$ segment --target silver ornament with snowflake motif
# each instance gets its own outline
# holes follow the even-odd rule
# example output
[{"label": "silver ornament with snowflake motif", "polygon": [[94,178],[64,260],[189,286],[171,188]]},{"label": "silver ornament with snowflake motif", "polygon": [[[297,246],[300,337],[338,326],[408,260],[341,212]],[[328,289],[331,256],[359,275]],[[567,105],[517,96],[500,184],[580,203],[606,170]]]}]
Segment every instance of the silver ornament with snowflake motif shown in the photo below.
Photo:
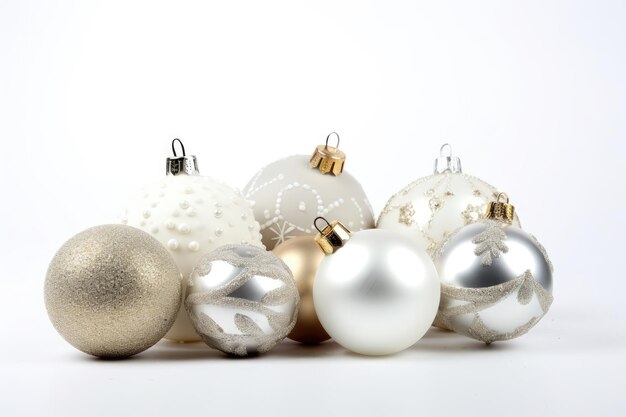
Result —
[{"label": "silver ornament with snowflake motif", "polygon": [[208,345],[229,354],[241,356],[268,351],[288,335],[296,322],[299,300],[299,294],[291,272],[283,261],[272,253],[251,245],[226,245],[215,250],[202,258],[190,276],[185,299],[185,306],[197,332]]},{"label": "silver ornament with snowflake motif", "polygon": [[525,334],[546,314],[553,300],[552,291],[552,265],[543,247],[533,236],[514,226],[496,220],[485,220],[462,228],[456,232],[435,252],[434,259],[442,284],[440,305],[435,325],[489,343],[501,340],[508,340]]}]

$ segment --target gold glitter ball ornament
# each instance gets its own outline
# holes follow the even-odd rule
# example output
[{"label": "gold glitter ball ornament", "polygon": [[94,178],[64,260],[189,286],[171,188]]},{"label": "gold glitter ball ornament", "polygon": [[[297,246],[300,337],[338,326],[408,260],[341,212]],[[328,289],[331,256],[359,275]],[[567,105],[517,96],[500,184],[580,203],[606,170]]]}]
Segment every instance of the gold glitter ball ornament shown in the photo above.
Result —
[{"label": "gold glitter ball ornament", "polygon": [[105,358],[121,358],[134,355],[152,346],[163,337],[173,324],[181,302],[181,275],[172,257],[159,242],[143,231],[125,225],[103,225],[88,229],[74,236],[61,247],[50,263],[45,282],[45,302],[50,320],[62,337],[77,349],[92,355]]}]

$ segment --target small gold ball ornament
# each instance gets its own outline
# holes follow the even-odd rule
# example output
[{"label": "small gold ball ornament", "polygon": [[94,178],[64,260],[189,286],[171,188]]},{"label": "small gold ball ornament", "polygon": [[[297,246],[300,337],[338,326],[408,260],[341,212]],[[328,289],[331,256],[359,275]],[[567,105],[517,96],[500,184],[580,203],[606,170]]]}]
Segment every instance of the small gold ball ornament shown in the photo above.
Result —
[{"label": "small gold ball ornament", "polygon": [[325,255],[313,236],[302,236],[290,239],[275,247],[273,251],[290,269],[296,282],[300,297],[300,307],[296,324],[287,338],[306,344],[315,344],[330,339],[320,322],[315,311],[313,300],[313,283],[318,268]]},{"label": "small gold ball ornament", "polygon": [[121,358],[134,355],[150,347],[160,340],[173,324],[181,302],[181,275],[174,261],[165,248],[147,233],[129,226],[119,225],[104,225],[88,229],[74,236],[61,247],[50,263],[45,282],[45,303],[51,322],[64,339],[76,348],[91,355],[107,358]]}]

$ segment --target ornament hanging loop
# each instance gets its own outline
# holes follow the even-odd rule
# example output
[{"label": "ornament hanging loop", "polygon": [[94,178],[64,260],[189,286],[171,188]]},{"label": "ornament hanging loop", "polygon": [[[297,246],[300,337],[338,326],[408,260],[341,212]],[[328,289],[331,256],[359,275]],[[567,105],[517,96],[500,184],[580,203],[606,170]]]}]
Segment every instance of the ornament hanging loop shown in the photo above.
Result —
[{"label": "ornament hanging loop", "polygon": [[499,192],[497,195],[496,199],[496,203],[501,203],[500,199],[502,198],[504,203],[509,204],[509,200],[510,202],[508,195],[504,192]]},{"label": "ornament hanging loop", "polygon": [[515,216],[515,207],[509,203],[509,198],[507,194],[503,192],[499,192],[496,196],[496,200],[488,203],[488,204],[485,216],[487,219],[499,221],[503,222],[510,225],[513,221]]},{"label": "ornament hanging loop", "polygon": [[[338,221],[333,221],[329,223],[324,217],[318,217],[314,220],[313,224],[315,228],[319,233],[316,235],[315,240],[325,254],[332,254],[345,245],[346,242],[350,239],[351,233],[343,224]],[[321,220],[326,223],[326,226],[322,229],[320,229],[317,223]]]},{"label": "ornament hanging loop", "polygon": [[178,142],[182,151],[182,155],[183,157],[186,156],[186,153],[184,145],[180,139],[178,138],[176,138],[172,140],[172,145],[171,143],[173,155],[176,157],[178,156],[176,152],[175,143]]},{"label": "ornament hanging loop", "polygon": [[[321,234],[323,234],[323,230],[324,230],[332,225],[323,217],[320,216],[315,218],[313,224],[316,230]],[[320,229],[317,223],[319,220],[323,221],[326,225],[324,228],[324,229]]]},{"label": "ornament hanging loop", "polygon": [[333,131],[327,136],[325,144],[325,149],[329,149],[328,143],[331,136],[334,135],[336,136],[337,140],[336,146],[333,148],[337,149],[339,148],[340,140],[338,133]]},{"label": "ornament hanging loop", "polygon": [[[340,140],[339,135],[335,132],[331,132],[327,137],[324,145],[318,145],[310,159],[310,164],[311,168],[317,168],[323,174],[329,174],[336,176],[341,175],[346,156],[342,151],[338,149]],[[332,135],[337,136],[337,142],[336,147],[330,146],[328,144],[329,140]]]},{"label": "ornament hanging loop", "polygon": [[452,156],[452,149],[450,143],[444,143],[440,149],[440,156],[435,160],[434,173],[437,174],[441,174],[446,172],[455,173],[462,173],[461,162],[458,157]]}]

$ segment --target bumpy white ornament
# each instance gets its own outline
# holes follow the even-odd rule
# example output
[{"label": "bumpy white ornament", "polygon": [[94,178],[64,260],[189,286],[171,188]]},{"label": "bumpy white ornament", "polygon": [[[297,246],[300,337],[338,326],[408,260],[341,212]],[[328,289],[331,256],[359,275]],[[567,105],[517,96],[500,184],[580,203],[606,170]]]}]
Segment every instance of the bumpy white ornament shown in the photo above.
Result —
[{"label": "bumpy white ornament", "polygon": [[[421,178],[413,182],[391,197],[384,208],[377,222],[377,228],[396,230],[411,236],[431,255],[438,246],[458,228],[471,224],[481,219],[488,203],[496,197],[498,192],[495,188],[478,178],[462,173],[460,159],[451,155],[450,146],[446,144],[441,147],[440,154],[435,163],[435,171],[433,175]],[[516,216],[512,224],[519,227],[519,221]]]},{"label": "bumpy white ornament", "polygon": [[299,296],[296,285],[290,270],[282,260],[272,253],[250,245],[225,245],[203,257],[197,267],[193,270],[188,283],[185,305],[197,331],[208,345],[229,354],[243,356],[254,353],[266,352],[287,336],[295,324],[298,310]]},{"label": "bumpy white ornament", "polygon": [[337,135],[337,147],[328,146],[328,141],[333,132],[326,138],[326,144],[317,147],[313,156],[295,155],[273,162],[256,173],[243,190],[244,196],[252,202],[255,216],[260,224],[263,244],[270,250],[287,239],[298,236],[314,236],[316,232],[311,220],[318,216],[329,216],[342,219],[347,226],[356,231],[373,228],[375,223],[372,209],[363,189],[356,179],[342,169],[346,155],[338,149],[339,139]]},{"label": "bumpy white ornament", "polygon": [[510,224],[514,217],[514,206],[499,201],[490,203],[487,209],[487,219],[462,228],[455,232],[435,253],[435,261],[441,280],[441,301],[436,321],[436,325],[487,343],[515,338],[528,332],[547,312],[552,302],[552,266],[542,245],[533,236]]},{"label": "bumpy white ornament", "polygon": [[[212,178],[199,175],[195,156],[186,156],[182,142],[176,138],[172,143],[174,158],[167,158],[166,176],[158,182],[147,187],[139,194],[129,201],[121,216],[122,223],[139,228],[149,233],[164,245],[173,256],[185,280],[203,255],[224,244],[245,243],[262,246],[259,228],[249,204],[240,193],[229,186]],[[173,327],[167,333],[166,338],[180,342],[200,340],[185,310],[182,306]],[[174,146],[177,141],[181,144],[183,156],[177,158]]]},{"label": "bumpy white ornament", "polygon": [[367,230],[351,234],[340,222],[333,222],[324,228],[317,237],[318,244],[327,255],[320,263],[313,286],[313,297],[316,313],[323,327],[336,342],[354,352],[366,355],[386,355],[402,351],[417,342],[429,329],[436,314],[440,296],[440,283],[431,258],[410,238],[397,232],[386,230]]}]

